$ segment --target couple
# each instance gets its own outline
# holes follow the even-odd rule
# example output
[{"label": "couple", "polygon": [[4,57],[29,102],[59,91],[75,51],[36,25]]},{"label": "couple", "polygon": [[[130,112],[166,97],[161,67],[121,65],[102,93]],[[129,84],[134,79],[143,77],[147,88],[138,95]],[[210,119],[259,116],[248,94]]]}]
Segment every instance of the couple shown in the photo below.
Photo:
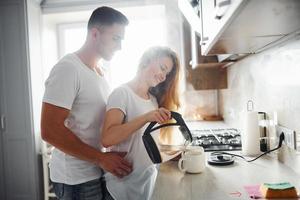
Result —
[{"label": "couple", "polygon": [[[116,89],[109,96],[109,87],[102,71],[98,66],[99,59],[111,60],[114,52],[121,49],[121,42],[124,37],[125,28],[129,21],[121,12],[109,7],[100,7],[93,11],[88,23],[88,31],[86,40],[81,49],[74,53],[65,56],[54,66],[45,84],[45,90],[42,109],[41,130],[42,139],[55,146],[50,163],[50,177],[54,185],[54,190],[57,197],[62,200],[76,200],[113,199],[117,200],[136,199],[150,199],[153,191],[157,174],[157,169],[148,156],[143,144],[141,137],[149,122],[155,121],[159,123],[163,123],[170,119],[170,110],[175,110],[179,107],[178,92],[179,62],[175,53],[167,47],[153,47],[147,50],[141,57],[137,73],[134,79]],[[107,152],[100,151],[101,147],[107,147]]]}]

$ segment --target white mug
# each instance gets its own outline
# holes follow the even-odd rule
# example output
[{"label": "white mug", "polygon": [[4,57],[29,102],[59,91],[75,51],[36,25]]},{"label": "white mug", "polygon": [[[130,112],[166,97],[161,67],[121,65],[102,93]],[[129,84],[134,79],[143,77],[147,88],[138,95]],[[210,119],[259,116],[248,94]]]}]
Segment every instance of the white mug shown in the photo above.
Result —
[{"label": "white mug", "polygon": [[199,146],[192,146],[188,148],[183,152],[182,151],[182,156],[178,162],[178,167],[182,172],[195,173],[200,173],[204,171],[206,166],[206,162],[205,155],[203,147]]}]

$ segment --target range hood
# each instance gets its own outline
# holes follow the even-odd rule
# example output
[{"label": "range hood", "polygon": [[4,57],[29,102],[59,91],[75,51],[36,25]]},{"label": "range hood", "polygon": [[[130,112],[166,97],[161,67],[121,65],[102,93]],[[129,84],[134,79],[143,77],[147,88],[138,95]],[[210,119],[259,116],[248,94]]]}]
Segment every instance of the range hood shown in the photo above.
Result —
[{"label": "range hood", "polygon": [[[294,34],[299,34],[300,26],[300,0],[216,0],[179,0],[178,4],[183,14],[192,27],[199,35],[201,39],[200,43],[202,55],[219,55],[219,61],[230,59],[238,59],[248,54],[259,52],[267,48],[272,46],[278,42],[290,37]],[[205,12],[208,12],[206,7],[207,2],[212,2],[219,8],[225,6],[235,5],[235,8],[231,9],[230,15],[225,17],[224,22],[222,26],[210,35],[205,35],[205,31],[207,23],[203,20],[210,20],[213,22],[212,19],[206,19]],[[218,16],[214,18],[217,23],[210,23],[209,25],[213,26],[219,22]]]}]

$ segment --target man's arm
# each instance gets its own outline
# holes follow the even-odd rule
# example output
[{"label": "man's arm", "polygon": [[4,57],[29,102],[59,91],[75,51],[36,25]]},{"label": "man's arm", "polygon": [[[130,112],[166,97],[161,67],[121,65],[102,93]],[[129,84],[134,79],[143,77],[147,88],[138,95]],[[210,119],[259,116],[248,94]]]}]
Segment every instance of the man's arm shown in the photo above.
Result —
[{"label": "man's arm", "polygon": [[103,169],[115,175],[116,176],[121,177],[130,173],[132,169],[131,164],[124,160],[121,156],[114,153],[103,153],[96,149],[84,143],[72,132],[64,126],[64,122],[67,117],[70,110],[47,103],[43,103],[42,107],[41,126],[41,135],[43,140],[54,146],[65,153],[78,158],[95,164],[99,166]]}]

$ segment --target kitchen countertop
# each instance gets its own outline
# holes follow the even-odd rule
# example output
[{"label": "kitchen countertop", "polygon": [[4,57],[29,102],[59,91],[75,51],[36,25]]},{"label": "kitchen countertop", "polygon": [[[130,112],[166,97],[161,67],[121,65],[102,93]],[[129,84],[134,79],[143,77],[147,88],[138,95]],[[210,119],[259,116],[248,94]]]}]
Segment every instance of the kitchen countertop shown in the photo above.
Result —
[{"label": "kitchen countertop", "polygon": [[[265,183],[289,182],[294,185],[299,191],[300,179],[300,175],[296,173],[291,169],[270,156],[265,156],[255,161],[249,163],[239,158],[235,158],[235,161],[233,165],[225,166],[212,166],[207,164],[207,166],[204,172],[199,174],[185,174],[178,170],[176,161],[171,161],[161,164],[158,175],[153,195],[152,200],[224,200],[239,199],[243,200],[250,199],[247,194],[243,186]],[[206,153],[206,157],[210,154]]]}]

